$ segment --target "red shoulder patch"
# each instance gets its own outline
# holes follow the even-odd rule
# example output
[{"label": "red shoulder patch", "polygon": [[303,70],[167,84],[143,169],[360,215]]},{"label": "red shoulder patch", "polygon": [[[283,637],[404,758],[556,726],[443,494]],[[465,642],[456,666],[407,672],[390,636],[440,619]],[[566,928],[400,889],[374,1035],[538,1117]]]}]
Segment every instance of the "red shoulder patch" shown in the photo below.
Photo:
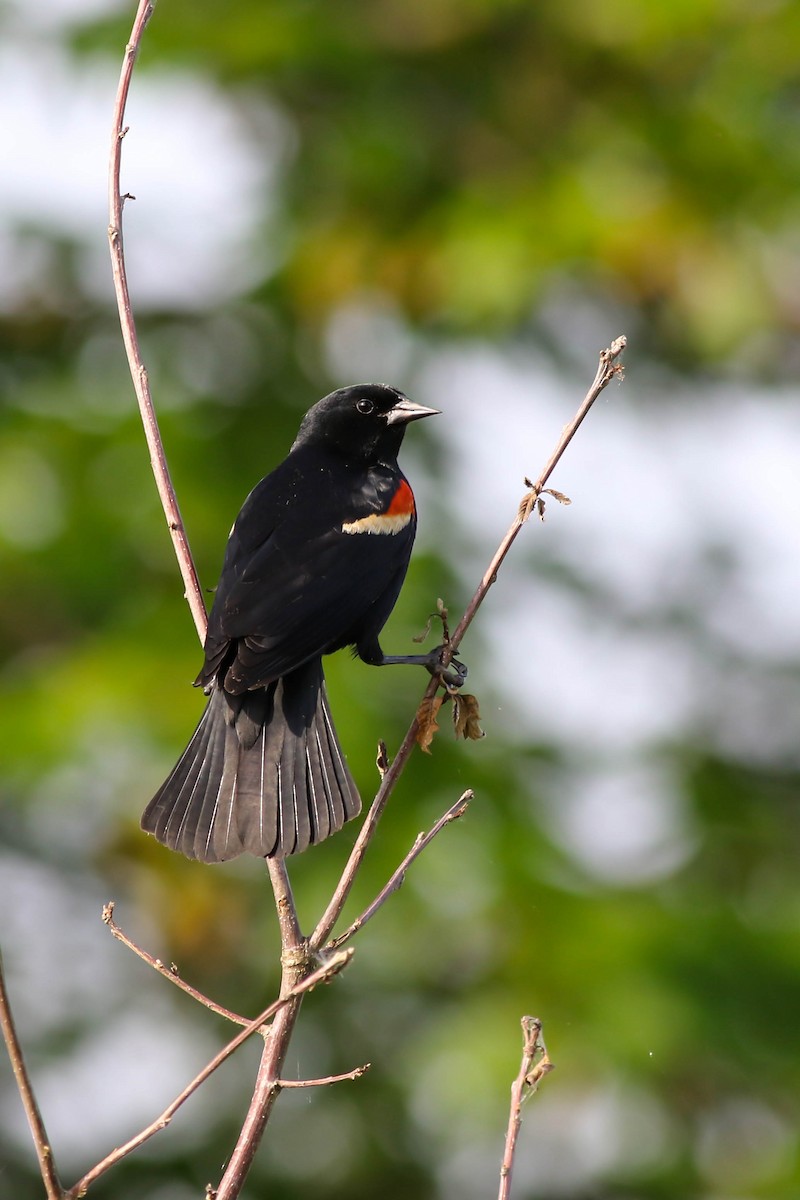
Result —
[{"label": "red shoulder patch", "polygon": [[402,478],[386,511],[386,516],[412,515],[415,511],[415,507],[413,493],[407,481]]}]

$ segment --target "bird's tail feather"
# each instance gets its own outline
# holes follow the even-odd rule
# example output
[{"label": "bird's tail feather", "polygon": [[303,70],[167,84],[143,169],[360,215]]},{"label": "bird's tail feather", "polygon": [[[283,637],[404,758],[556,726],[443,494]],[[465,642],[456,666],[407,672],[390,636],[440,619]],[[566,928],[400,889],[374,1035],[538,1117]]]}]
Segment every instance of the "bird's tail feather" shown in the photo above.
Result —
[{"label": "bird's tail feather", "polygon": [[265,688],[234,697],[215,687],[193,736],[179,762],[145,810],[141,826],[170,848],[205,862],[225,861],[245,852],[264,857],[297,853],[329,836],[360,811],[360,799],[340,746],[330,714],[321,661],[314,660]]}]

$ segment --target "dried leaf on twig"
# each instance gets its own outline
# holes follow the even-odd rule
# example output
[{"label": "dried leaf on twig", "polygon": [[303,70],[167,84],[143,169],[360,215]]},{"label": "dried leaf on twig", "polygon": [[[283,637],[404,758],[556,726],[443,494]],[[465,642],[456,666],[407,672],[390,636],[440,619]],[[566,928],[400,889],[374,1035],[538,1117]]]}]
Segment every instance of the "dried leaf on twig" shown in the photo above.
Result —
[{"label": "dried leaf on twig", "polygon": [[563,493],[551,488],[547,488],[543,491],[554,498],[558,502],[563,505],[568,506],[572,503],[571,499]]},{"label": "dried leaf on twig", "polygon": [[544,520],[545,510],[545,501],[541,498],[545,495],[551,496],[559,503],[566,506],[571,504],[570,498],[563,493],[551,488],[541,488],[531,482],[529,478],[525,477],[525,485],[531,489],[521,501],[518,512],[518,519],[522,522],[527,521],[534,509],[541,520]]},{"label": "dried leaf on twig", "polygon": [[433,620],[441,620],[443,628],[443,639],[445,643],[449,642],[448,614],[448,610],[441,598],[437,598],[437,607],[436,612],[429,614],[425,627],[421,634],[414,636],[411,640],[417,644],[421,644],[426,640],[430,633]]},{"label": "dried leaf on twig", "polygon": [[530,491],[521,499],[518,509],[518,520],[522,523],[526,522],[530,516],[532,512],[537,499],[537,493],[534,491]]},{"label": "dried leaf on twig", "polygon": [[426,753],[430,753],[430,747],[435,733],[439,731],[439,726],[436,719],[445,697],[437,696],[423,698],[417,711],[416,717],[418,724],[416,740],[421,749]]},{"label": "dried leaf on twig", "polygon": [[466,740],[478,740],[486,736],[479,723],[480,719],[479,704],[476,696],[472,694],[458,693],[453,696],[453,716],[454,730],[456,738],[462,737]]},{"label": "dried leaf on twig", "polygon": [[450,641],[450,632],[448,619],[449,615],[448,609],[445,604],[442,598],[437,598],[437,612],[442,623],[443,641],[446,646]]},{"label": "dried leaf on twig", "polygon": [[416,644],[421,644],[426,640],[430,633],[432,621],[439,614],[430,614],[423,630],[420,634],[412,637],[412,642]]}]

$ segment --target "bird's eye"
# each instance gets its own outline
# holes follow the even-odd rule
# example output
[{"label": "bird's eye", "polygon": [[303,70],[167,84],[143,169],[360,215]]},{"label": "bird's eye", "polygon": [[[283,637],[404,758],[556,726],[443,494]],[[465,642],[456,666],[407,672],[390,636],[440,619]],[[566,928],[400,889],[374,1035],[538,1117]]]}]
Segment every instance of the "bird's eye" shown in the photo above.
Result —
[{"label": "bird's eye", "polygon": [[375,405],[370,399],[360,399],[356,404],[357,411],[364,415],[369,415],[374,411]]}]

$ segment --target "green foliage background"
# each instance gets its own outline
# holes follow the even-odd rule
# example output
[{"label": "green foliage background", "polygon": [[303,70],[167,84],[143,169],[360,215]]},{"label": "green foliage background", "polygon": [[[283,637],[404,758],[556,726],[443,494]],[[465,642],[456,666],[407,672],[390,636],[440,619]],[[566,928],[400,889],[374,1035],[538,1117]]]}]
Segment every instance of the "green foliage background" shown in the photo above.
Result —
[{"label": "green foliage background", "polygon": [[[629,387],[665,375],[694,384],[727,378],[744,387],[791,379],[797,367],[800,26],[793,3],[474,0],[231,0],[225,7],[160,0],[133,85],[164,69],[210,79],[250,127],[257,155],[262,102],[279,112],[287,141],[253,250],[271,249],[262,273],[215,305],[144,306],[139,322],[174,477],[204,584],[213,584],[226,531],[247,489],[286,453],[304,407],[338,383],[326,355],[332,317],[355,297],[380,296],[414,339],[400,386],[411,392],[420,360],[440,346],[538,347],[575,385],[576,405],[599,347],[623,330],[633,337]],[[374,1063],[360,1083],[284,1096],[245,1195],[418,1198],[493,1195],[523,1012],[541,1015],[557,1070],[527,1111],[514,1196],[578,1200],[799,1196],[800,997],[798,756],[765,753],[756,761],[701,727],[683,742],[652,748],[674,777],[695,830],[692,854],[654,883],[598,882],[550,835],[541,792],[557,792],[581,753],[525,730],[511,715],[476,746],[438,738],[432,757],[415,756],[365,867],[353,909],[373,896],[414,838],[469,785],[478,796],[467,818],[442,836],[360,941],[350,972],[307,1002],[290,1071],[309,1076]],[[228,1032],[111,945],[97,915],[113,894],[122,926],[223,1003],[253,1014],[273,995],[278,944],[267,881],[257,862],[213,870],[179,860],[138,833],[138,813],[194,726],[198,651],[151,480],[111,302],[85,286],[81,243],[34,223],[11,232],[42,250],[41,284],[0,313],[0,508],[19,506],[17,535],[2,537],[0,714],[5,963],[46,1112],[71,1106],[75,1137],[55,1146],[73,1174],[133,1131],[140,1112],[155,1114]],[[255,1050],[250,1048],[162,1135],[91,1191],[99,1200],[196,1196],[219,1174],[245,1109]],[[420,679],[370,671],[340,655],[328,667],[338,727],[366,793],[378,736],[397,745],[421,692]],[[386,644],[406,646],[441,594],[457,612],[469,596],[457,549],[471,546],[470,510],[440,503],[391,625]],[[302,918],[310,925],[326,901],[354,834],[350,830],[290,865]],[[70,29],[74,63],[119,62],[132,13]],[[797,706],[797,657],[764,663],[742,645],[736,661],[780,707]],[[0,1191],[19,1200],[41,1195],[28,1146],[0,1128]],[[553,296],[576,296],[599,317],[604,341],[579,344],[584,330],[552,325]],[[464,649],[475,688],[494,712],[491,641],[477,630]],[[557,567],[557,553],[540,568],[590,609],[607,602],[595,580]],[[652,611],[650,625],[696,641],[699,661],[719,653],[679,614]],[[413,429],[416,476],[442,472],[446,445]],[[91,1129],[98,1092],[106,1097],[107,1123]],[[132,209],[125,212],[131,255],[140,236]],[[132,1085],[127,1064],[140,1055],[146,1073]]]}]

